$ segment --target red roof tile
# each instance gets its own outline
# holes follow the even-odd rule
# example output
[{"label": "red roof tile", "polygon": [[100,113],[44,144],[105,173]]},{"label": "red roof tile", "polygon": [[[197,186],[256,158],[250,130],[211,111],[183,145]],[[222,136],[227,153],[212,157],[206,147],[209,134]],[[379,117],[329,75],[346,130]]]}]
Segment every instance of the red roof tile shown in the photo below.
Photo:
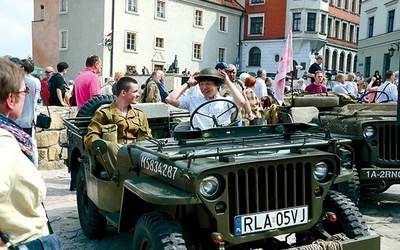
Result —
[{"label": "red roof tile", "polygon": [[244,11],[243,10],[245,9],[235,0],[207,0],[205,1],[213,2],[213,3],[225,6],[236,9]]}]

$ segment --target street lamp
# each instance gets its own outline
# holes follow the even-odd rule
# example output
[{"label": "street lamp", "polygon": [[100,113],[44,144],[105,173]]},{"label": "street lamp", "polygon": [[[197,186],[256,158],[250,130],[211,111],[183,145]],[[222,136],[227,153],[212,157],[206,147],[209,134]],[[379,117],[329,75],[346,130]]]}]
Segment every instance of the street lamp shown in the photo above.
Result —
[{"label": "street lamp", "polygon": [[390,57],[393,57],[394,55],[394,53],[396,50],[394,47],[393,49],[393,45],[397,46],[397,50],[398,52],[399,50],[399,46],[400,48],[399,43],[391,43],[391,48],[388,49]]}]

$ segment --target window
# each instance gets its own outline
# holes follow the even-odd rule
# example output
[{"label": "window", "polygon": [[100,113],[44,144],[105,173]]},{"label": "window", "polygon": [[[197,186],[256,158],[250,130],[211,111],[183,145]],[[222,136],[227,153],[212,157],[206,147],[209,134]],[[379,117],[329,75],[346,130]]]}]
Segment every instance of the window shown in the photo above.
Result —
[{"label": "window", "polygon": [[370,77],[371,71],[371,57],[365,57],[365,61],[364,76],[366,77]]},{"label": "window", "polygon": [[263,24],[264,20],[263,16],[252,16],[254,17],[250,17],[250,35],[262,35],[263,33]]},{"label": "window", "polygon": [[388,70],[390,70],[390,66],[391,58],[389,54],[390,53],[385,53],[384,56],[383,67],[383,71],[386,72]]},{"label": "window", "polygon": [[392,10],[388,12],[388,24],[387,31],[388,33],[393,32],[394,20],[395,14],[395,10]]},{"label": "window", "polygon": [[61,0],[60,3],[60,12],[67,12],[68,10],[68,0]]},{"label": "window", "polygon": [[347,41],[347,23],[343,23],[342,26],[342,40]]},{"label": "window", "polygon": [[352,0],[351,12],[355,13],[356,11],[356,3],[357,5],[356,0]]},{"label": "window", "polygon": [[131,32],[127,32],[126,35],[126,50],[135,51],[137,50],[136,45],[137,47],[137,40],[136,33]]},{"label": "window", "polygon": [[44,5],[41,5],[40,8],[40,20],[43,21],[44,19]]},{"label": "window", "polygon": [[223,62],[226,61],[226,48],[218,48],[218,60],[219,62]]},{"label": "window", "polygon": [[135,12],[139,11],[137,9],[137,0],[128,0],[127,3],[127,11],[130,12]]},{"label": "window", "polygon": [[349,10],[349,0],[345,0],[344,3],[344,10]]},{"label": "window", "polygon": [[68,47],[68,34],[67,30],[61,30],[60,33],[59,48],[62,49],[67,49]]},{"label": "window", "polygon": [[339,35],[340,21],[335,21],[335,38],[338,39],[339,39]]},{"label": "window", "polygon": [[251,5],[256,4],[261,4],[265,3],[265,0],[250,0],[250,3]]},{"label": "window", "polygon": [[219,31],[225,32],[229,31],[227,29],[227,23],[228,19],[227,16],[220,15],[219,20]]},{"label": "window", "polygon": [[356,43],[358,43],[359,35],[359,27],[357,27],[356,39]]},{"label": "window", "polygon": [[330,0],[329,3],[330,5],[334,5],[334,0]]},{"label": "window", "polygon": [[293,13],[293,31],[300,31],[301,23],[301,13]]},{"label": "window", "polygon": [[330,18],[328,18],[327,31],[328,32],[327,35],[328,37],[332,37],[332,19]]},{"label": "window", "polygon": [[165,14],[165,5],[166,5],[165,1],[163,1],[157,0],[156,13],[156,17],[159,18],[165,19],[166,15]]},{"label": "window", "polygon": [[195,15],[194,26],[201,27],[203,26],[203,11],[198,9],[195,10]]},{"label": "window", "polygon": [[200,43],[194,43],[193,46],[193,59],[196,60],[202,60],[202,44]]},{"label": "window", "polygon": [[156,37],[155,40],[155,47],[160,49],[164,49],[164,38],[158,37]]},{"label": "window", "polygon": [[368,37],[372,37],[373,36],[374,22],[374,17],[370,17],[368,20]]},{"label": "window", "polygon": [[342,4],[342,1],[341,0],[337,0],[337,7],[340,8],[341,8]]},{"label": "window", "polygon": [[326,34],[326,27],[325,29],[326,23],[326,16],[325,14],[321,14],[321,24],[320,31],[322,34]]},{"label": "window", "polygon": [[250,49],[249,54],[249,66],[260,66],[261,64],[261,51],[258,47],[254,47]]},{"label": "window", "polygon": [[316,13],[308,13],[307,16],[307,31],[315,31],[316,29]]},{"label": "window", "polygon": [[353,43],[355,42],[354,39],[354,33],[355,29],[354,31],[354,25],[350,25],[349,40],[352,44]]}]

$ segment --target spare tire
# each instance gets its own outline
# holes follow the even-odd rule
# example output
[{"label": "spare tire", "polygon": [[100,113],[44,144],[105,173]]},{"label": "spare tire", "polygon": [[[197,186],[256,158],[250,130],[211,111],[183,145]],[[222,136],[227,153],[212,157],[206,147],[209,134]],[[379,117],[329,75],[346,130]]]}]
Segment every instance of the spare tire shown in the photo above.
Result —
[{"label": "spare tire", "polygon": [[102,105],[105,104],[109,104],[116,99],[116,96],[114,95],[102,95],[100,96],[99,96],[92,98],[84,104],[78,112],[76,116],[77,117],[92,117],[97,109]]}]

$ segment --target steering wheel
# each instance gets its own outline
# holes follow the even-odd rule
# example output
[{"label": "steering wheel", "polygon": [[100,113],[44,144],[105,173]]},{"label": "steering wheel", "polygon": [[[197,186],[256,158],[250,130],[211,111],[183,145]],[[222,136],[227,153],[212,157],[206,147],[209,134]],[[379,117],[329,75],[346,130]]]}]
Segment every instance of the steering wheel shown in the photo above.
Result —
[{"label": "steering wheel", "polygon": [[[203,116],[212,120],[215,127],[221,127],[223,126],[218,119],[219,118],[226,113],[233,109],[235,109],[235,111],[233,117],[231,115],[231,121],[229,125],[228,126],[235,122],[238,115],[239,110],[236,104],[232,101],[227,99],[221,99],[214,99],[210,101],[203,103],[194,110],[191,116],[190,121],[190,125],[194,130],[199,129],[194,127],[193,123],[193,119],[195,115],[199,115]],[[232,106],[226,110],[221,113],[217,114],[212,114],[210,115],[200,112],[200,109],[208,105],[210,105],[215,102],[226,102],[232,104]]]},{"label": "steering wheel", "polygon": [[389,102],[390,99],[387,93],[383,91],[380,91],[376,90],[374,91],[369,91],[363,94],[358,98],[357,99],[359,103],[361,103],[364,97],[370,94],[373,94],[374,93],[373,97],[373,101],[371,101],[371,103],[375,103],[375,98],[381,96],[379,95],[384,95],[386,98],[387,99],[379,103],[385,103]]}]

